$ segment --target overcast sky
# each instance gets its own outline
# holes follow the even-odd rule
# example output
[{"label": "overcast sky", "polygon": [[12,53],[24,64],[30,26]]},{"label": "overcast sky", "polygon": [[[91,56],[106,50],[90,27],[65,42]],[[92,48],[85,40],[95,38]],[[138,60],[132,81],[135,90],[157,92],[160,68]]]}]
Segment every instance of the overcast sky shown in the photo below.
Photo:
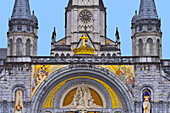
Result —
[{"label": "overcast sky", "polygon": [[[38,18],[39,22],[39,29],[38,50],[38,56],[48,56],[50,55],[51,43],[51,37],[53,29],[53,27],[56,27],[57,31],[57,41],[65,36],[64,24],[65,26],[65,7],[67,6],[68,0],[30,0],[30,3],[31,11],[34,10],[35,14]],[[140,0],[103,0],[105,5],[106,8],[107,6],[107,37],[111,39],[115,40],[115,31],[116,27],[119,27],[121,41],[121,45],[122,55],[125,56],[131,56],[132,51],[131,48],[131,20],[135,12],[135,10],[139,10]],[[169,14],[170,8],[170,0],[155,0],[159,17],[162,21],[162,26],[161,26],[163,34],[163,58],[170,58],[170,49],[169,51],[170,45],[170,12]],[[15,0],[1,0],[0,3],[0,48],[6,48],[7,46],[7,34],[6,36],[8,29],[8,21],[12,14],[13,5]]]}]

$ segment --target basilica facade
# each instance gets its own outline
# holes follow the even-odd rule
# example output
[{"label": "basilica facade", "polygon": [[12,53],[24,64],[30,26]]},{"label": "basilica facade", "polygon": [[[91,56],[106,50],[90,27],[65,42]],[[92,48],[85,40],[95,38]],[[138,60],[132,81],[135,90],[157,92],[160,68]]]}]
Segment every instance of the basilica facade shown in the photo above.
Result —
[{"label": "basilica facade", "polygon": [[29,0],[15,0],[15,2],[12,15],[9,21],[9,28],[7,35],[8,44],[6,49],[0,49],[0,113],[170,113],[170,59],[162,59],[162,40],[161,21],[158,17],[155,1],[153,0],[141,0],[139,11],[132,17],[131,25],[132,35],[132,56],[122,56],[121,53],[119,31],[117,27],[115,34],[116,40],[114,41],[109,38],[106,33],[107,28],[106,23],[106,16],[107,10],[102,0],[69,0],[65,11],[65,37],[60,40],[56,41],[56,34],[55,27],[52,35],[51,48],[51,52],[49,56],[37,56],[38,26],[38,19],[30,9]]}]

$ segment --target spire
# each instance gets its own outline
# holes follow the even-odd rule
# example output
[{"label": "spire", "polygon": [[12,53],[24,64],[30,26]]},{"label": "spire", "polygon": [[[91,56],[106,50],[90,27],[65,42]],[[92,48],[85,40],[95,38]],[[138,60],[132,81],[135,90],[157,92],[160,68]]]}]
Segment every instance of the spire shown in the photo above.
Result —
[{"label": "spire", "polygon": [[141,0],[139,12],[139,18],[142,19],[151,19],[149,18],[154,19],[158,19],[157,11],[156,8],[155,1],[153,0]]},{"label": "spire", "polygon": [[119,41],[120,38],[119,35],[118,27],[116,27],[116,31],[115,36],[116,36],[116,40]]},{"label": "spire", "polygon": [[11,19],[31,19],[31,15],[29,3],[29,0],[15,0],[15,2],[12,15]]},{"label": "spire", "polygon": [[56,40],[56,31],[54,26],[54,30],[52,34],[52,42],[55,42]]}]

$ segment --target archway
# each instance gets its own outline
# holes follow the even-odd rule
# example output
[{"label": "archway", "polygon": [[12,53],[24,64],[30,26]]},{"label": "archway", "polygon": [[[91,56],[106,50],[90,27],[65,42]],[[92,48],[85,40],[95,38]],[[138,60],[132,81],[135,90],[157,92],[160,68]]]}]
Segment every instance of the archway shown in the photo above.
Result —
[{"label": "archway", "polygon": [[[106,108],[102,108],[105,109],[115,109],[113,103],[114,103],[112,99],[114,94],[111,94],[111,91],[108,89],[112,90],[116,95],[118,99],[120,107],[122,105],[123,110],[121,110],[126,112],[133,113],[134,109],[133,99],[132,95],[126,86],[117,76],[110,72],[109,71],[100,69],[96,67],[87,67],[75,66],[73,67],[68,67],[55,72],[47,77],[45,81],[43,81],[37,89],[37,90],[32,98],[33,102],[32,107],[34,111],[31,112],[34,113],[41,113],[45,108],[43,110],[44,103],[45,101],[49,102],[47,98],[50,94],[54,93],[55,97],[51,96],[50,98],[55,98],[53,101],[53,109],[55,109],[55,111],[59,110],[64,111],[60,106],[61,99],[64,93],[70,88],[83,83],[96,88],[97,89],[103,94],[106,101]],[[53,92],[54,88],[58,92]],[[121,109],[121,108],[117,108],[117,109]]]}]

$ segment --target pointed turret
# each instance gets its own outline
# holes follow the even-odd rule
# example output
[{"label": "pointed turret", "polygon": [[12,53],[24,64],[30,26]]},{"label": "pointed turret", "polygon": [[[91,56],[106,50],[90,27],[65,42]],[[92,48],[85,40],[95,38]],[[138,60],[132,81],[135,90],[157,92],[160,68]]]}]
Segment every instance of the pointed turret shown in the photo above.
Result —
[{"label": "pointed turret", "polygon": [[36,56],[37,54],[37,48],[38,30],[38,20],[36,16],[34,14],[34,10],[32,16],[30,10],[29,0],[15,0],[15,2],[11,18],[9,21],[9,29],[7,35],[8,33],[8,56]]},{"label": "pointed turret", "polygon": [[115,36],[116,36],[116,40],[118,43],[120,38],[119,35],[118,27],[116,27],[116,31]]},{"label": "pointed turret", "polygon": [[54,26],[54,30],[52,34],[52,42],[53,44],[56,40],[56,31]]},{"label": "pointed turret", "polygon": [[139,11],[139,13],[138,15],[136,10],[135,13],[135,14],[132,19],[132,28],[131,26],[132,32],[132,52],[133,56],[159,56],[161,59],[162,55],[162,39],[161,24],[161,20],[159,19],[158,18],[157,10],[156,9],[155,0],[141,0]]},{"label": "pointed turret", "polygon": [[156,19],[158,18],[156,7],[155,4],[155,1],[153,0],[141,0],[139,12],[139,18],[142,19],[149,19],[147,18]]},{"label": "pointed turret", "polygon": [[31,15],[29,3],[29,0],[15,0],[15,2],[12,15],[11,19],[31,19]]},{"label": "pointed turret", "polygon": [[116,42],[119,50],[120,48],[120,39],[118,27],[116,27],[116,34],[115,32]]}]

